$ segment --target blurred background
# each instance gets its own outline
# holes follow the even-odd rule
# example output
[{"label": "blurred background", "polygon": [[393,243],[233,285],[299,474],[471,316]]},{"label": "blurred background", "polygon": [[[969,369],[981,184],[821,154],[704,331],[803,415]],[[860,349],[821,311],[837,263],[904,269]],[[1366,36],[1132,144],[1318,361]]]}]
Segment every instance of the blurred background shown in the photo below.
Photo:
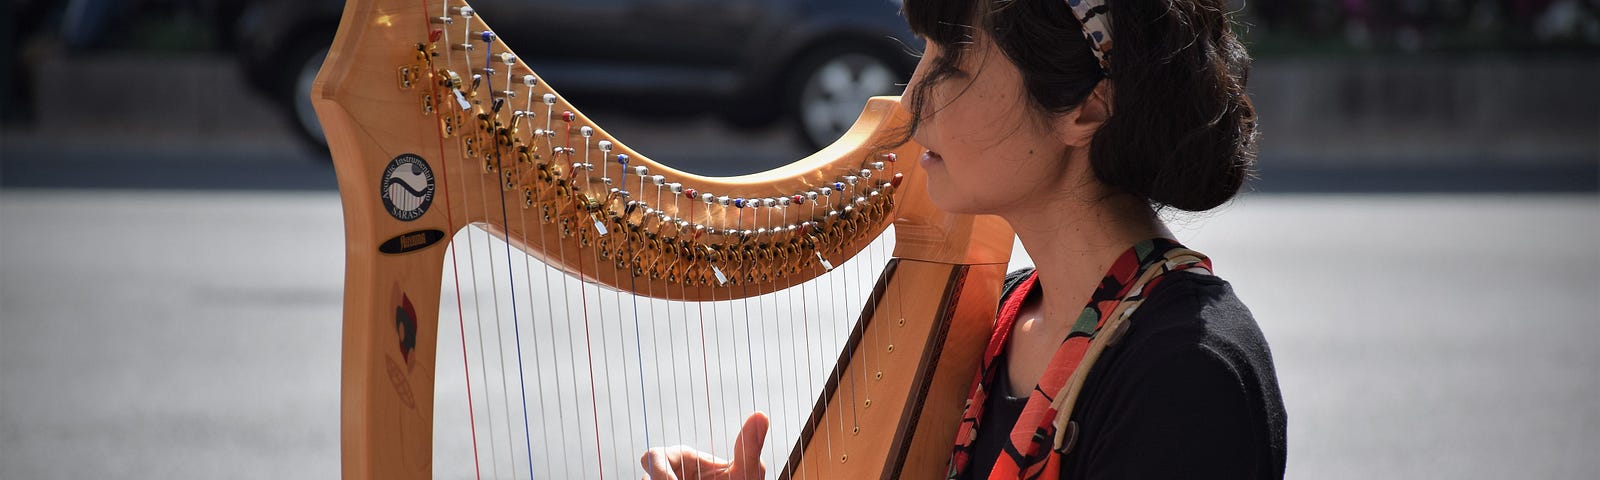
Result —
[{"label": "blurred background", "polygon": [[[1289,478],[1600,478],[1600,314],[1600,0],[1278,0],[1234,4],[1240,32],[1257,58],[1249,85],[1262,121],[1258,177],[1239,200],[1213,213],[1172,217],[1181,239],[1212,256],[1259,318],[1275,352],[1290,416]],[[343,246],[335,178],[305,94],[336,27],[342,2],[250,0],[8,0],[0,28],[0,395],[0,478],[331,478],[337,476],[337,380]],[[878,0],[483,0],[471,2],[525,62],[615,136],[657,160],[710,176],[759,172],[798,159],[829,142],[854,120],[866,95],[897,94],[920,46],[897,16],[897,3]],[[595,29],[560,28],[577,17]],[[536,48],[554,41],[582,48]]]}]

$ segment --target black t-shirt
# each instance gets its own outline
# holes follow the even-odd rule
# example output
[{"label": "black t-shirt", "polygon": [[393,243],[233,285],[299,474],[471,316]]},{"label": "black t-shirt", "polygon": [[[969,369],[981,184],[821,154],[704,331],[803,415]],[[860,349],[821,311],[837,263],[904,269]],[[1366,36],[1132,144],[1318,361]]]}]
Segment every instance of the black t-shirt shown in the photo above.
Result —
[{"label": "black t-shirt", "polygon": [[[1214,276],[1182,271],[1168,273],[1129,320],[1127,335],[1118,345],[1107,350],[1091,370],[1071,418],[1078,424],[1078,436],[1061,469],[1062,478],[1079,479],[1221,478],[1234,479],[1283,478],[1286,455],[1286,418],[1268,346],[1250,312],[1238,299],[1227,282]],[[985,479],[1027,401],[1013,396],[1006,385],[998,385],[988,399],[966,478]],[[1008,294],[1032,269],[1009,274],[1005,287]]]}]

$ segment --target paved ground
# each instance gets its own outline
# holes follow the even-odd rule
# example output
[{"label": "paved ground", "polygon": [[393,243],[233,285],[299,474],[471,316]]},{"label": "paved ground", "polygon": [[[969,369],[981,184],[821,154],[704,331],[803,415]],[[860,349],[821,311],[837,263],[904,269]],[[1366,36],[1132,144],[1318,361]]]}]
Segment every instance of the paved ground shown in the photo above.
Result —
[{"label": "paved ground", "polygon": [[[1210,254],[1257,315],[1274,350],[1290,418],[1290,478],[1594,478],[1600,475],[1600,337],[1600,199],[1594,195],[1257,195],[1213,215],[1177,219],[1180,238]],[[330,192],[175,192],[6,189],[0,200],[0,478],[335,478],[338,471],[338,359],[342,244],[337,195]],[[469,439],[454,435],[438,439],[440,477],[470,476]],[[465,404],[450,390],[439,408]],[[441,367],[441,386],[460,383]],[[511,468],[508,453],[499,458],[502,476]],[[619,449],[644,443],[631,437]]]},{"label": "paved ground", "polygon": [[[343,249],[339,207],[331,167],[297,142],[268,105],[239,86],[236,72],[214,59],[165,59],[57,64],[45,98],[74,100],[95,108],[51,103],[36,128],[0,131],[0,478],[335,478],[338,474],[338,360]],[[1485,161],[1410,163],[1408,158],[1364,158],[1347,165],[1284,157],[1264,157],[1257,192],[1214,214],[1173,219],[1181,239],[1212,255],[1258,317],[1274,349],[1290,417],[1290,478],[1597,478],[1600,466],[1600,308],[1600,166],[1590,152],[1510,166]],[[725,175],[764,170],[802,154],[783,130],[733,132],[703,117],[634,118],[590,110],[607,129],[652,156],[700,173]],[[459,369],[440,367],[438,473],[444,478],[467,478],[473,465]],[[648,443],[638,430],[612,436],[612,419],[600,427],[617,452],[606,472],[631,469],[633,452],[661,438],[704,445],[710,439],[663,422]],[[528,460],[515,446],[520,428],[502,425],[480,431],[485,473],[506,476]],[[540,446],[575,457],[551,430],[587,428],[578,437],[591,442],[597,433],[562,414],[532,424]],[[576,331],[550,329],[545,334],[566,340],[546,353],[559,360],[543,366],[561,382],[571,382]],[[125,74],[179,77],[154,94],[130,97],[96,85],[130,81]],[[547,392],[531,398],[584,414],[582,402]],[[513,417],[517,404],[480,403],[479,417]],[[758,383],[756,397],[777,397],[801,381]],[[573,470],[540,478],[594,477],[593,466],[566,465]],[[461,354],[459,337],[441,338],[441,359]],[[743,409],[717,406],[727,434]],[[498,380],[504,369],[479,365],[473,381]],[[644,365],[611,387],[621,390],[657,365]],[[649,402],[654,412],[679,399],[674,396]],[[627,353],[626,338],[601,347]],[[490,330],[467,326],[469,339]],[[645,336],[675,335],[657,326]],[[781,364],[765,371],[781,380]],[[491,383],[489,396],[509,388]]]}]

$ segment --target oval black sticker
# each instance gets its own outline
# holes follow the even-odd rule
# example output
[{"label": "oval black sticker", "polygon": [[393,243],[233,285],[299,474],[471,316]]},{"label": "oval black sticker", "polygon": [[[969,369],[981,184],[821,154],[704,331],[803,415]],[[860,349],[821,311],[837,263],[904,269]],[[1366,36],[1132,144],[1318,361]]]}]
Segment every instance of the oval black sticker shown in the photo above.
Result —
[{"label": "oval black sticker", "polygon": [[432,229],[410,232],[390,239],[379,246],[379,251],[388,254],[398,254],[410,252],[422,249],[432,245],[443,239],[445,235],[443,231]]}]

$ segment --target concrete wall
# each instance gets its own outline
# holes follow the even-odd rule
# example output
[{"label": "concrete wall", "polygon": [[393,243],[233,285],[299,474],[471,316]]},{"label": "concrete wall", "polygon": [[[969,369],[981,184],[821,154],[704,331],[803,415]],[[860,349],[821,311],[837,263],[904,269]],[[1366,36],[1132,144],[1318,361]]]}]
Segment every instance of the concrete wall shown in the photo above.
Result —
[{"label": "concrete wall", "polygon": [[1540,166],[1600,163],[1600,57],[1488,58],[1394,56],[1310,60],[1268,59],[1257,62],[1249,83],[1262,121],[1261,157],[1263,161],[1326,166],[1349,165],[1367,167],[1393,162],[1421,165],[1466,164],[1470,166]]}]

